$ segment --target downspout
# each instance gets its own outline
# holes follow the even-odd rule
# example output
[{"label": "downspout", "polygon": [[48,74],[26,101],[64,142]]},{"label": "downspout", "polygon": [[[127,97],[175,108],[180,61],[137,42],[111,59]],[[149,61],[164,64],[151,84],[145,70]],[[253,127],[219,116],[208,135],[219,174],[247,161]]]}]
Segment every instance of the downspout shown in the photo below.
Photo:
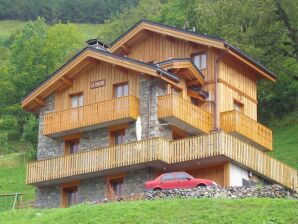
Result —
[{"label": "downspout", "polygon": [[219,64],[221,61],[228,53],[229,46],[227,45],[225,45],[226,49],[216,60],[215,67],[215,91],[214,102],[215,106],[214,111],[214,130],[219,130],[220,128],[220,116],[218,106],[219,108],[219,104],[218,97],[219,99],[218,82],[218,78]]}]

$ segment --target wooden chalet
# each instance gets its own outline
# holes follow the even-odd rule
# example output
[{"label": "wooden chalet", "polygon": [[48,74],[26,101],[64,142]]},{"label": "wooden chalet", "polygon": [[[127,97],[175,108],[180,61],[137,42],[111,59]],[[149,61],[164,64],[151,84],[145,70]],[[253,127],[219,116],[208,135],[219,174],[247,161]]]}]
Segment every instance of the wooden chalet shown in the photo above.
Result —
[{"label": "wooden chalet", "polygon": [[[257,83],[260,79],[276,82],[276,75],[259,63],[223,39],[171,27],[145,20],[141,20],[109,46],[97,40],[88,40],[88,45],[31,92],[22,101],[22,107],[27,111],[39,114],[38,160],[28,164],[26,182],[37,187],[36,207],[64,207],[80,202],[100,200],[104,198],[114,199],[142,191],[144,182],[163,172],[182,170],[188,172],[194,176],[212,179],[224,186],[238,186],[254,184],[259,181],[279,184],[297,191],[298,183],[297,170],[267,155],[267,151],[272,151],[272,130],[258,122],[257,113]],[[141,124],[141,139],[137,139],[136,132],[140,127],[136,127],[136,122],[139,117]]]}]

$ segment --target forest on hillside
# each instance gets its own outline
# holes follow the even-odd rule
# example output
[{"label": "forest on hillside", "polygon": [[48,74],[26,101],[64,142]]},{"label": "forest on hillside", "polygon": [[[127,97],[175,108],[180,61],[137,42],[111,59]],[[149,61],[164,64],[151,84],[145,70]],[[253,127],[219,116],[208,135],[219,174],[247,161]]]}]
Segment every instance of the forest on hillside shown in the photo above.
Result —
[{"label": "forest on hillside", "polygon": [[[34,154],[37,138],[37,117],[22,110],[20,106],[20,100],[32,89],[60,66],[78,50],[84,46],[84,38],[81,31],[77,25],[66,22],[104,22],[96,35],[108,44],[138,21],[143,18],[181,28],[191,30],[195,27],[196,31],[220,37],[225,39],[265,65],[278,75],[278,81],[274,83],[267,81],[260,81],[258,89],[258,96],[259,108],[258,115],[260,121],[270,126],[271,121],[281,118],[297,110],[298,84],[298,1],[286,0],[161,0],[119,1],[114,0],[108,1],[101,0],[75,1],[55,0],[49,1],[21,0],[0,0],[0,19],[32,19],[23,30],[14,33],[7,37],[0,36],[0,154],[7,150],[15,150],[15,145],[10,143],[21,142],[29,148],[28,152]],[[46,3],[57,10],[50,16],[42,12],[46,7]],[[109,8],[103,15],[95,9],[100,4],[102,9]],[[65,16],[65,7],[72,12],[62,20],[61,15]],[[18,6],[5,8],[2,3],[10,4],[14,3]],[[34,10],[30,7],[36,3]],[[23,7],[24,2],[29,6]],[[119,2],[123,5],[119,9]],[[64,4],[71,4],[67,8]],[[12,13],[8,13],[10,9]],[[15,10],[19,10],[17,14]]]},{"label": "forest on hillside", "polygon": [[121,10],[121,8],[126,7],[132,7],[137,5],[138,0],[70,0],[72,1],[66,0],[0,0],[0,20],[6,20],[10,19],[17,20],[22,20],[26,21],[31,20],[35,20],[39,17],[43,17],[49,23],[65,22],[82,23],[102,23],[106,19],[116,12]]}]

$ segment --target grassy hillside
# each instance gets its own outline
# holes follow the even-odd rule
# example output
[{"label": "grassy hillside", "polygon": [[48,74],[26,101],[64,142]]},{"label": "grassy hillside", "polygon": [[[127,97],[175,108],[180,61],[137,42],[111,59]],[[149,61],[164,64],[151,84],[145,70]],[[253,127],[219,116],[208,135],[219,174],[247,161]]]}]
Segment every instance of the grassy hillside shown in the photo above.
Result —
[{"label": "grassy hillside", "polygon": [[25,180],[26,170],[25,164],[28,162],[24,159],[24,154],[20,153],[16,153],[18,154],[11,154],[3,156],[0,156],[0,194],[8,194],[15,193],[20,192],[18,193],[23,193],[23,199],[24,201],[33,200],[34,198],[34,188],[25,184]]},{"label": "grassy hillside", "polygon": [[[25,25],[28,22],[23,21],[9,20],[0,20],[0,37],[3,36],[8,36],[12,33],[17,31],[23,29]],[[99,32],[100,32],[101,24],[76,24],[79,28],[79,29],[83,34],[84,35],[86,40],[90,38],[94,38],[98,36]]]},{"label": "grassy hillside", "polygon": [[298,200],[260,199],[244,199],[240,200],[222,199],[170,199],[166,200],[110,203],[104,205],[80,206],[64,209],[37,210],[29,209],[19,210],[15,212],[5,212],[0,215],[0,223],[19,224],[43,223],[44,224],[50,223],[52,224],[57,223],[61,224],[68,223],[76,224],[83,223],[149,223],[163,224],[170,223],[192,223],[196,224],[203,223],[274,223],[298,223],[298,218],[297,214],[298,208]]},{"label": "grassy hillside", "polygon": [[297,169],[298,169],[298,112],[297,112],[281,120],[273,122],[273,151],[269,153],[269,155],[278,159],[288,164]]}]

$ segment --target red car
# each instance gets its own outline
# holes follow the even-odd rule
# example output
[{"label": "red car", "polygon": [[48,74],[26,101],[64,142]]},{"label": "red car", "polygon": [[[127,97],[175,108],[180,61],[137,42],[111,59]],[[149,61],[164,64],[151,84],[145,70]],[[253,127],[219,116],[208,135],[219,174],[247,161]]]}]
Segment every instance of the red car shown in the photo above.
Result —
[{"label": "red car", "polygon": [[201,186],[219,186],[214,181],[206,179],[203,179],[195,178],[188,174],[184,172],[172,172],[170,173],[166,173],[161,175],[155,179],[154,180],[145,182],[145,190],[162,190],[166,189],[185,188],[193,188]]}]

